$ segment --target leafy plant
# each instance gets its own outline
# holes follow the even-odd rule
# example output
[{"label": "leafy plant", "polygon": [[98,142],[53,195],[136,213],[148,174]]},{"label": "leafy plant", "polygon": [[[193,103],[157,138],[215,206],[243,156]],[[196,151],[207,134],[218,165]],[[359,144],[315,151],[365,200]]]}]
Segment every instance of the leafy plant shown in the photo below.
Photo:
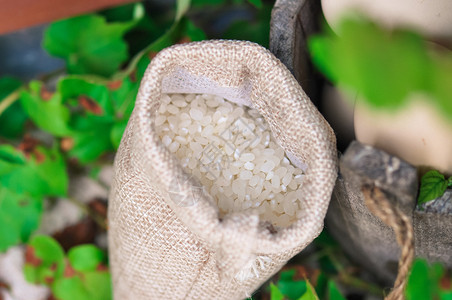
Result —
[{"label": "leafy plant", "polygon": [[345,300],[345,298],[341,293],[336,285],[333,281],[329,281],[328,284],[328,299],[333,300]]},{"label": "leafy plant", "polygon": [[278,283],[277,281],[277,286],[279,290],[291,300],[298,299],[307,292],[306,284],[306,280],[294,280],[293,278],[295,274],[295,270],[293,268],[292,270],[284,271],[280,273],[280,277]]},{"label": "leafy plant", "polygon": [[248,0],[248,2],[255,6],[257,8],[262,8],[263,6],[263,4],[261,0]]},{"label": "leafy plant", "polygon": [[435,299],[444,300],[448,300],[452,299],[452,278],[445,272],[444,267],[438,264],[429,265],[425,260],[417,259],[413,264],[409,278],[405,294],[407,300]]},{"label": "leafy plant", "polygon": [[[60,79],[57,85],[57,89],[53,93],[47,92],[43,82],[32,81],[27,88],[21,92],[20,97],[22,106],[37,127],[57,137],[63,137],[71,141],[68,151],[69,156],[78,159],[80,163],[86,164],[95,161],[106,152],[113,151],[118,147],[124,130],[133,108],[140,81],[144,73],[145,68],[150,61],[151,55],[185,37],[191,40],[196,40],[206,38],[187,18],[182,18],[162,37],[138,54],[126,70],[115,75],[113,80],[105,80],[91,76],[67,76]],[[56,45],[60,42],[53,34],[48,34],[47,39],[49,43]],[[121,26],[130,28],[131,24]],[[114,47],[107,49],[114,51]],[[64,44],[58,44],[63,48]],[[72,18],[66,21],[71,22]],[[53,30],[51,26],[49,30]]]},{"label": "leafy plant", "polygon": [[442,52],[430,50],[422,37],[413,32],[402,30],[389,31],[363,18],[343,19],[336,34],[326,28],[323,33],[309,39],[309,47],[314,63],[325,76],[338,86],[348,91],[352,90],[361,94],[369,105],[378,109],[395,110],[405,105],[411,93],[420,92],[425,93],[448,118],[452,121],[452,106],[449,101],[452,90],[452,52],[448,50]]},{"label": "leafy plant", "polygon": [[[0,79],[0,99],[2,99],[0,103],[0,135],[7,138],[17,138],[24,132],[24,128],[27,117],[23,109],[19,103],[9,103],[15,100],[17,94],[22,84],[21,81],[12,77],[4,77]],[[7,98],[10,94],[12,97]]]},{"label": "leafy plant", "polygon": [[[124,130],[133,108],[135,96],[145,69],[151,58],[151,54],[187,36],[192,40],[205,38],[202,34],[189,20],[184,17],[187,7],[180,11],[180,20],[161,38],[150,44],[148,48],[136,55],[125,70],[118,69],[128,58],[127,44],[123,39],[124,34],[138,25],[144,17],[144,9],[142,4],[133,4],[131,19],[112,22],[108,22],[105,16],[94,14],[58,21],[50,25],[45,34],[43,45],[49,53],[65,59],[67,63],[67,72],[80,75],[68,75],[60,77],[55,90],[49,90],[47,82],[34,80],[24,86],[21,81],[11,77],[0,77],[0,182],[2,186],[0,190],[0,252],[6,251],[10,247],[19,243],[27,242],[32,233],[38,228],[43,210],[44,199],[51,197],[67,197],[68,180],[67,158],[74,158],[82,165],[97,163],[100,157],[107,152],[113,152],[118,146]],[[41,140],[42,134],[34,134],[32,138],[29,132],[35,131],[31,123],[37,128],[51,135]],[[113,77],[107,80],[101,76]]]},{"label": "leafy plant", "polygon": [[[91,14],[57,21],[49,25],[44,35],[43,46],[50,54],[65,59],[67,74],[59,75],[55,88],[47,81],[54,75],[44,76],[44,80],[33,80],[26,84],[12,77],[0,77],[0,181],[2,185],[0,192],[0,252],[7,250],[10,246],[25,242],[39,226],[44,200],[50,197],[67,197],[68,180],[68,163],[95,168],[107,153],[113,153],[119,145],[121,138],[133,109],[140,82],[147,66],[158,51],[179,42],[203,40],[207,36],[185,15],[192,4],[190,0],[178,0],[172,20],[163,20],[166,31],[147,15],[141,3],[127,5],[122,8],[114,8],[102,13]],[[155,32],[148,35],[155,39],[130,58],[127,34],[138,29]],[[249,1],[258,8],[262,6],[260,1]],[[36,128],[46,133],[36,134]]]},{"label": "leafy plant", "polygon": [[27,89],[22,91],[20,95],[20,101],[23,108],[30,118],[35,122],[38,127],[55,135],[56,136],[70,135],[71,131],[67,126],[70,115],[69,109],[63,106],[61,97],[58,93],[52,94],[50,92],[46,92],[43,86],[43,83],[38,81],[31,81]]},{"label": "leafy plant", "polygon": [[[300,280],[296,280],[294,277],[296,272],[295,269],[288,269],[290,270],[283,271],[279,273],[279,279],[276,284],[270,283],[270,296],[271,300],[281,300],[285,299],[292,300],[318,300],[320,299],[315,288],[307,278]],[[334,282],[330,280],[328,283],[326,292],[329,300],[340,300],[345,299],[342,295]],[[319,289],[325,288],[320,280],[318,283]],[[324,292],[325,291],[321,291],[323,296]]]},{"label": "leafy plant", "polygon": [[425,174],[421,179],[421,184],[418,199],[418,204],[422,204],[435,199],[442,196],[448,187],[452,187],[452,176],[445,180],[445,176],[435,170],[431,170]]},{"label": "leafy plant", "polygon": [[135,26],[144,15],[144,9],[142,4],[136,4],[133,19],[127,22],[118,22],[110,23],[106,21],[105,17],[98,15],[85,15],[52,23],[46,31],[43,43],[44,48],[52,55],[65,59],[69,73],[78,74],[97,74],[103,76],[110,76],[115,73],[119,66],[128,59],[128,51],[126,42],[123,39],[124,34]]},{"label": "leafy plant", "polygon": [[56,147],[48,148],[39,145],[35,140],[28,138],[21,143],[17,149],[9,145],[0,145],[0,183],[2,187],[0,189],[0,253],[12,246],[21,242],[26,242],[33,231],[37,229],[43,209],[42,204],[43,198],[47,196],[66,196],[68,185],[68,179],[65,162],[59,151]]},{"label": "leafy plant", "polygon": [[[224,38],[231,39],[248,40],[259,44],[265,47],[269,47],[269,39],[270,21],[272,6],[263,3],[259,1],[249,1],[254,5],[259,8],[257,15],[257,22],[250,22],[246,20],[238,20],[232,24],[227,29],[224,34]],[[262,21],[267,20],[269,21]]]},{"label": "leafy plant", "polygon": [[101,250],[92,245],[82,245],[72,248],[66,256],[63,250],[59,244],[49,236],[35,236],[27,246],[26,253],[26,260],[24,271],[27,280],[33,283],[43,284],[49,286],[55,298],[61,300],[83,299],[100,300],[112,299],[111,284],[111,280],[110,275],[106,266],[106,256]]},{"label": "leafy plant", "polygon": [[6,189],[0,189],[0,203],[2,204],[2,208],[0,211],[0,252],[6,251],[9,247],[28,240],[30,235],[38,226],[42,209],[42,201],[39,197],[25,196],[14,193]]}]

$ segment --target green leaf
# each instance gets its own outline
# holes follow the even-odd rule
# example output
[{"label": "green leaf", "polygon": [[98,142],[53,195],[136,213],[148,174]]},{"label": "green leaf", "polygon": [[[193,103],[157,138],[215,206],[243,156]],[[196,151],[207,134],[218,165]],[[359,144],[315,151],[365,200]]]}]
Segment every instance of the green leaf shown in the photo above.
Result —
[{"label": "green leaf", "polygon": [[333,281],[329,281],[328,284],[328,290],[329,300],[346,300],[345,298],[339,290],[336,285]]},{"label": "green leaf", "polygon": [[452,300],[452,291],[448,290],[450,291],[441,291],[439,292],[440,298],[440,300]]},{"label": "green leaf", "polygon": [[[68,177],[66,167],[66,163],[57,147],[53,147],[53,149],[49,149],[42,147],[37,147],[34,152],[39,153],[39,160],[33,154],[24,164],[22,155],[18,150],[14,150],[17,158],[20,163],[10,164],[8,167],[9,172],[4,174],[0,171],[0,184],[12,191],[18,194],[30,195],[34,197],[53,196],[66,196],[68,187]],[[7,147],[2,146],[0,152],[4,154]],[[5,161],[0,160],[0,166],[6,165]]]},{"label": "green leaf", "polygon": [[[183,17],[179,22],[174,25],[161,37],[140,53],[131,64],[132,69],[137,68],[134,71],[137,77],[135,81],[131,80],[130,77],[125,77],[121,82],[119,88],[111,91],[110,95],[115,107],[116,120],[110,132],[110,142],[115,150],[118,147],[129,118],[133,110],[136,96],[139,88],[139,84],[150,61],[149,53],[156,53],[164,48],[169,46],[178,41],[184,37],[188,37],[192,41],[202,40],[206,38],[204,32],[198,28],[187,18]],[[105,140],[104,147],[108,144]]]},{"label": "green leaf", "polygon": [[34,151],[40,155],[39,160],[32,156],[27,159],[22,152],[18,151],[9,145],[0,145],[0,184],[3,188],[0,188],[0,251],[4,251],[10,246],[14,245],[21,242],[26,242],[30,236],[38,227],[42,212],[42,198],[45,196],[63,196],[67,194],[68,181],[65,162],[56,148],[50,150],[42,147],[37,147]]},{"label": "green leaf", "polygon": [[[16,138],[22,135],[27,117],[19,102],[15,102],[6,109],[0,116],[0,135],[7,138]],[[16,90],[22,85],[21,81],[11,77],[2,77],[0,80],[0,99],[3,99],[10,94]],[[3,101],[4,100],[0,100],[0,106]]]},{"label": "green leaf", "polygon": [[0,99],[4,98],[17,89],[22,85],[21,81],[13,77],[6,76],[0,78]]},{"label": "green leaf", "polygon": [[340,76],[338,75],[338,71],[335,66],[336,62],[335,61],[336,57],[334,51],[333,45],[336,40],[332,37],[323,35],[313,35],[308,40],[308,47],[311,54],[314,65],[329,79],[335,83],[339,80]]},{"label": "green leaf", "polygon": [[443,195],[447,188],[448,182],[442,174],[435,170],[431,170],[422,177],[418,200],[418,205],[435,199]]},{"label": "green leaf", "polygon": [[105,261],[105,254],[99,249],[93,245],[82,245],[72,248],[68,253],[68,258],[72,267],[78,271],[94,271],[101,263]]},{"label": "green leaf", "polygon": [[175,22],[178,22],[185,14],[188,10],[190,6],[191,1],[189,0],[177,0],[176,5],[176,13]]},{"label": "green leaf", "polygon": [[248,2],[255,6],[255,7],[259,9],[263,7],[262,1],[260,0],[248,0]]},{"label": "green leaf", "polygon": [[29,85],[29,90],[22,91],[20,98],[22,106],[28,115],[38,127],[57,136],[62,136],[69,135],[71,132],[67,125],[70,117],[70,111],[62,103],[61,97],[59,93],[54,93],[50,99],[43,99],[41,96],[41,92],[43,88],[43,83],[36,81],[32,81]]},{"label": "green leaf", "polygon": [[145,9],[142,3],[132,3],[110,8],[100,13],[105,16],[108,22],[123,22],[125,23],[130,22],[136,22],[140,20],[145,17]]},{"label": "green leaf", "polygon": [[82,163],[89,163],[99,158],[103,154],[109,151],[113,151],[114,149],[111,139],[111,130],[115,120],[104,120],[96,118],[87,118],[79,116],[74,121],[72,125],[74,129],[74,133],[72,136],[74,143],[73,148],[69,151],[69,155],[78,159]]},{"label": "green leaf", "polygon": [[[121,84],[118,88],[114,89],[110,88],[110,98],[114,107],[115,115],[119,120],[128,119],[133,111],[136,96],[138,92],[139,86],[140,80],[141,82],[141,77],[135,81],[131,80],[130,77],[127,77],[117,83]],[[145,67],[147,67],[148,62]]]},{"label": "green leaf", "polygon": [[[129,55],[135,55],[165,33],[166,29],[170,27],[174,20],[166,18],[166,15],[163,15],[163,20],[155,16],[151,16],[152,12],[146,16],[146,13],[128,33],[124,37],[129,47]],[[137,14],[137,6],[143,8],[143,5],[133,4],[128,4],[111,8],[100,13],[105,16],[108,22],[126,22],[137,17],[133,17]]]},{"label": "green leaf", "polygon": [[[128,77],[118,81],[114,81],[107,84],[102,84],[78,77],[69,77],[61,80],[58,86],[64,101],[73,102],[76,109],[83,105],[84,113],[74,114],[69,125],[72,131],[71,137],[73,138],[74,144],[73,148],[69,151],[69,155],[78,159],[82,163],[87,163],[96,160],[104,153],[116,149],[122,136],[123,131],[133,109],[136,95],[139,87],[139,82],[134,82]],[[79,103],[82,97],[85,104]]]},{"label": "green leaf", "polygon": [[181,22],[182,22],[184,32],[182,34],[186,35],[189,39],[191,41],[201,41],[206,39],[207,38],[203,30],[198,27],[189,19],[188,18],[184,18]]},{"label": "green leaf", "polygon": [[81,278],[77,276],[75,277],[65,278],[61,278],[56,281],[52,287],[52,291],[54,295],[57,299],[68,300],[91,299],[89,293],[85,288]]},{"label": "green leaf", "polygon": [[150,56],[154,55],[163,49],[172,45],[176,43],[182,39],[182,38],[187,36],[187,32],[191,32],[190,35],[192,35],[191,39],[195,40],[206,36],[204,35],[202,36],[199,30],[195,30],[196,27],[184,16],[180,21],[175,23],[161,36],[136,55],[131,61],[126,70],[121,73],[127,75],[135,72],[138,83],[141,80],[145,70],[150,62]]},{"label": "green leaf", "polygon": [[103,300],[112,299],[112,295],[111,278],[110,274],[107,272],[87,272],[89,273],[84,273],[86,285],[86,289],[87,289],[90,295],[89,299],[98,300]]},{"label": "green leaf", "polygon": [[112,298],[111,276],[106,268],[99,268],[101,262],[105,261],[105,254],[96,247],[92,245],[82,245],[71,249],[68,254],[68,258],[65,257],[63,250],[59,244],[53,239],[47,236],[36,236],[29,244],[27,248],[26,261],[24,272],[28,281],[47,285],[51,288],[54,295],[57,299],[64,300],[88,299],[93,300],[108,300]]},{"label": "green leaf", "polygon": [[425,45],[421,37],[414,33],[403,31],[388,32],[374,24],[365,20],[356,18],[343,20],[338,29],[338,36],[331,32],[309,39],[309,47],[313,61],[326,76],[335,83],[362,94],[367,102],[375,108],[395,109],[401,107],[406,101],[408,95],[414,91],[425,90],[429,84],[432,65],[428,57]]},{"label": "green leaf", "polygon": [[29,242],[28,246],[24,272],[27,280],[36,283],[49,284],[61,277],[62,277],[64,269],[64,252],[60,245],[52,238],[48,236],[39,235],[35,237]]},{"label": "green leaf", "polygon": [[42,204],[42,199],[37,197],[32,197],[24,195],[20,195],[10,191],[2,186],[0,189],[0,253],[6,250],[11,246],[27,241],[33,231],[37,229],[43,209]]},{"label": "green leaf", "polygon": [[5,144],[4,145],[0,145],[0,176],[7,174],[8,174],[12,171],[19,166],[22,166],[26,164],[26,159],[22,152],[16,150],[13,146]]},{"label": "green leaf", "polygon": [[57,298],[63,300],[77,300],[81,299],[100,300],[107,300],[112,299],[111,278],[109,272],[87,272],[82,275],[68,278],[59,278],[52,287],[52,291]]},{"label": "green leaf", "polygon": [[111,141],[115,149],[118,149],[119,146],[124,132],[126,127],[128,123],[127,120],[125,120],[123,121],[115,124],[112,129],[111,134]]},{"label": "green leaf", "polygon": [[193,7],[198,6],[200,7],[208,5],[212,6],[216,6],[221,5],[227,3],[227,0],[192,0],[191,3]]},{"label": "green leaf", "polygon": [[319,300],[319,297],[318,297],[314,288],[308,280],[306,280],[306,285],[307,289],[306,292],[297,300]]},{"label": "green leaf", "polygon": [[246,40],[254,42],[268,48],[269,44],[269,40],[270,22],[272,6],[268,5],[264,5],[257,13],[257,21],[239,20],[231,24],[229,28],[225,31],[222,37],[226,39],[242,40]]},{"label": "green leaf", "polygon": [[101,272],[90,272],[84,273],[86,288],[90,295],[89,299],[98,300],[105,300],[112,299],[112,293],[111,278],[110,273],[103,271],[105,272],[99,271]]},{"label": "green leaf", "polygon": [[42,235],[38,235],[31,240],[28,245],[34,248],[36,258],[42,259],[44,263],[50,263],[57,262],[63,259],[64,255],[64,252],[60,245],[52,237]]},{"label": "green leaf", "polygon": [[26,114],[19,101],[14,103],[6,110],[3,113],[0,117],[0,135],[4,137],[12,139],[20,137],[24,132],[26,122],[29,116]]},{"label": "green leaf", "polygon": [[434,296],[438,278],[433,278],[431,275],[431,271],[427,262],[423,260],[418,259],[414,261],[409,277],[408,282],[405,293],[407,300],[430,299],[434,299]]},{"label": "green leaf", "polygon": [[205,36],[200,29],[195,26],[187,17],[183,17],[180,21],[176,23],[162,36],[154,42],[146,49],[145,48],[146,53],[152,52],[156,53],[178,42],[183,38],[188,36],[192,40],[201,40],[205,38]]},{"label": "green leaf", "polygon": [[62,102],[68,101],[68,99],[79,99],[79,97],[83,97],[89,101],[92,101],[95,106],[98,106],[98,111],[94,109],[91,111],[85,108],[84,112],[89,115],[104,116],[113,116],[114,112],[112,102],[109,96],[108,90],[106,86],[82,78],[74,77],[69,76],[61,80],[58,84],[58,90],[61,94]]},{"label": "green leaf", "polygon": [[[80,105],[85,113],[74,113],[69,124],[72,132],[71,136],[74,142],[73,148],[69,151],[69,155],[78,159],[82,163],[87,163],[96,160],[99,156],[108,151],[112,151],[118,147],[124,130],[134,106],[136,96],[139,86],[139,81],[133,80],[128,76],[122,79],[103,83],[97,82],[88,78],[77,76],[69,76],[59,82],[58,87],[63,100],[73,106],[74,109],[80,111]],[[89,104],[87,109],[87,104],[81,105],[80,98]]]},{"label": "green leaf", "polygon": [[38,147],[37,150],[41,152],[44,156],[43,161],[41,162],[33,161],[32,167],[35,170],[38,177],[43,182],[42,186],[48,186],[48,188],[45,192],[45,196],[66,196],[68,188],[69,182],[66,162],[64,159],[56,144],[52,149],[47,149],[42,147]]},{"label": "green leaf", "polygon": [[107,23],[104,17],[97,15],[86,15],[59,21],[51,24],[45,32],[43,44],[44,48],[52,55],[65,59],[67,64],[68,72],[75,74],[97,74],[103,76],[110,76],[117,70],[120,65],[128,59],[127,45],[122,38],[124,34],[136,25],[139,20],[143,15],[143,10],[140,11],[131,22],[121,22]]},{"label": "green leaf", "polygon": [[148,50],[150,51],[143,52],[148,55],[144,55],[142,56],[137,60],[136,67],[136,73],[137,81],[140,82],[143,77],[146,70],[151,60],[149,56],[150,56],[150,53],[147,52],[155,52],[152,50]]},{"label": "green leaf", "polygon": [[441,292],[440,295],[440,300],[452,300],[452,292]]},{"label": "green leaf", "polygon": [[[129,119],[134,107],[136,95],[137,95],[139,87],[139,81],[134,82],[129,78],[131,77],[127,77],[119,83],[121,83],[119,89],[111,90],[110,93],[111,98],[115,107],[115,113],[116,119],[110,134],[111,142],[115,150],[118,148],[123,134]],[[145,72],[138,69],[137,73],[141,73],[140,76]],[[143,68],[147,67],[147,65]]]},{"label": "green leaf", "polygon": [[295,270],[291,268],[291,270],[281,272],[279,282],[278,280],[277,285],[280,291],[290,299],[293,300],[299,299],[307,290],[306,282],[304,281],[296,281],[292,278],[295,274]]},{"label": "green leaf", "polygon": [[283,300],[284,298],[284,297],[283,293],[279,290],[277,286],[272,283],[270,283],[270,299],[273,300]]},{"label": "green leaf", "polygon": [[325,299],[326,297],[328,282],[327,276],[322,272],[317,278],[317,282],[315,288],[316,294],[318,295],[319,299]]},{"label": "green leaf", "polygon": [[438,107],[443,114],[447,117],[450,122],[452,122],[452,102],[450,98],[452,94],[452,51],[448,51],[443,54],[439,55],[439,54],[433,56],[433,62],[434,66],[433,71],[431,76],[432,78],[431,93],[435,96],[438,101]]},{"label": "green leaf", "polygon": [[320,247],[328,248],[333,249],[339,247],[339,246],[338,242],[334,239],[328,231],[325,230],[324,229],[314,241],[315,244]]}]

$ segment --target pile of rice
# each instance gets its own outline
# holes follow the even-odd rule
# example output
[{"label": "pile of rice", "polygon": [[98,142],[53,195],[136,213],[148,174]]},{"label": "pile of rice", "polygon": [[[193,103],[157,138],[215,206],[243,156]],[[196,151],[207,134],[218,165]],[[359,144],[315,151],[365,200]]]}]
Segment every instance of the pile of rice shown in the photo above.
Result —
[{"label": "pile of rice", "polygon": [[251,209],[258,209],[261,221],[269,221],[274,226],[284,227],[288,226],[302,215],[300,187],[304,175],[302,170],[292,165],[281,146],[275,141],[264,119],[256,110],[229,102],[219,96],[190,94],[169,94],[162,97],[162,103],[158,110],[155,120],[155,127],[164,144],[180,161],[185,171],[198,179],[207,191],[215,200],[222,214]]}]

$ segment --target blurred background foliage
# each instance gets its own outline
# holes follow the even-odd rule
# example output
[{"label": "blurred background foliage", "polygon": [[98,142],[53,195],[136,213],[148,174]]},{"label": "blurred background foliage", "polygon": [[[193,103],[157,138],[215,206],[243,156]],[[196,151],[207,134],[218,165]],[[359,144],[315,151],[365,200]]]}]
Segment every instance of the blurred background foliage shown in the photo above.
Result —
[{"label": "blurred background foliage", "polygon": [[[106,251],[93,244],[62,246],[65,240],[59,236],[36,235],[44,209],[60,201],[74,201],[98,226],[105,233],[106,215],[69,196],[68,191],[74,174],[87,174],[96,181],[102,165],[111,165],[133,107],[141,79],[147,66],[158,51],[173,44],[217,38],[249,40],[268,48],[270,20],[273,1],[249,0],[181,0],[169,4],[164,1],[135,3],[99,12],[53,22],[45,30],[42,46],[47,53],[64,61],[64,68],[36,76],[33,80],[26,82],[12,76],[2,76],[0,82],[0,254],[17,245],[26,245],[24,274],[28,281],[49,286],[55,299],[111,299],[111,287]],[[378,299],[383,295],[382,287],[368,280],[367,275],[351,263],[328,233],[324,232],[302,255],[295,258],[253,297],[259,299]],[[450,276],[439,266],[430,267],[420,260],[415,265],[407,295],[408,299],[452,299]]]},{"label": "blurred background foliage", "polygon": [[[0,78],[0,179],[2,189],[0,201],[3,205],[0,214],[0,250],[4,251],[10,246],[27,241],[39,224],[39,216],[42,212],[42,204],[45,197],[67,197],[69,173],[73,169],[91,169],[106,163],[111,163],[134,105],[134,101],[144,72],[151,59],[160,50],[173,44],[219,37],[245,39],[254,41],[268,47],[268,38],[271,2],[251,1],[207,1],[195,0],[188,12],[190,1],[180,1],[169,7],[157,6],[155,10],[149,2],[130,4],[91,14],[79,16],[51,23],[45,31],[42,46],[49,54],[64,60],[65,67],[49,74],[43,74],[28,82],[23,82],[17,78],[6,76]],[[200,24],[195,24],[193,20],[197,20]]]}]

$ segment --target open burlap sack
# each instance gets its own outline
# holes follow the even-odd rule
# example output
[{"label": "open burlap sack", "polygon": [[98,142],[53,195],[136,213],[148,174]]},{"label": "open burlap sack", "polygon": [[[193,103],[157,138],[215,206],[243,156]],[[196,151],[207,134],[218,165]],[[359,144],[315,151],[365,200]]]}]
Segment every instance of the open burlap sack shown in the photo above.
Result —
[{"label": "open burlap sack", "polygon": [[[145,74],[137,97],[135,109],[130,119],[115,160],[115,174],[109,205],[109,249],[115,299],[239,299],[247,297],[291,258],[305,247],[320,233],[337,173],[335,137],[331,129],[284,65],[263,47],[249,42],[231,41],[205,41],[173,46],[160,52],[152,61]],[[289,227],[275,230],[259,220],[258,214],[252,211],[229,214],[220,220],[218,209],[209,195],[197,188],[198,183],[183,170],[177,160],[165,147],[155,132],[154,117],[159,106],[162,93],[207,93],[219,95],[231,101],[254,107],[260,112],[269,124],[274,136],[294,163],[307,168],[303,186],[303,216]],[[176,182],[184,201],[177,201],[170,193]]]}]

